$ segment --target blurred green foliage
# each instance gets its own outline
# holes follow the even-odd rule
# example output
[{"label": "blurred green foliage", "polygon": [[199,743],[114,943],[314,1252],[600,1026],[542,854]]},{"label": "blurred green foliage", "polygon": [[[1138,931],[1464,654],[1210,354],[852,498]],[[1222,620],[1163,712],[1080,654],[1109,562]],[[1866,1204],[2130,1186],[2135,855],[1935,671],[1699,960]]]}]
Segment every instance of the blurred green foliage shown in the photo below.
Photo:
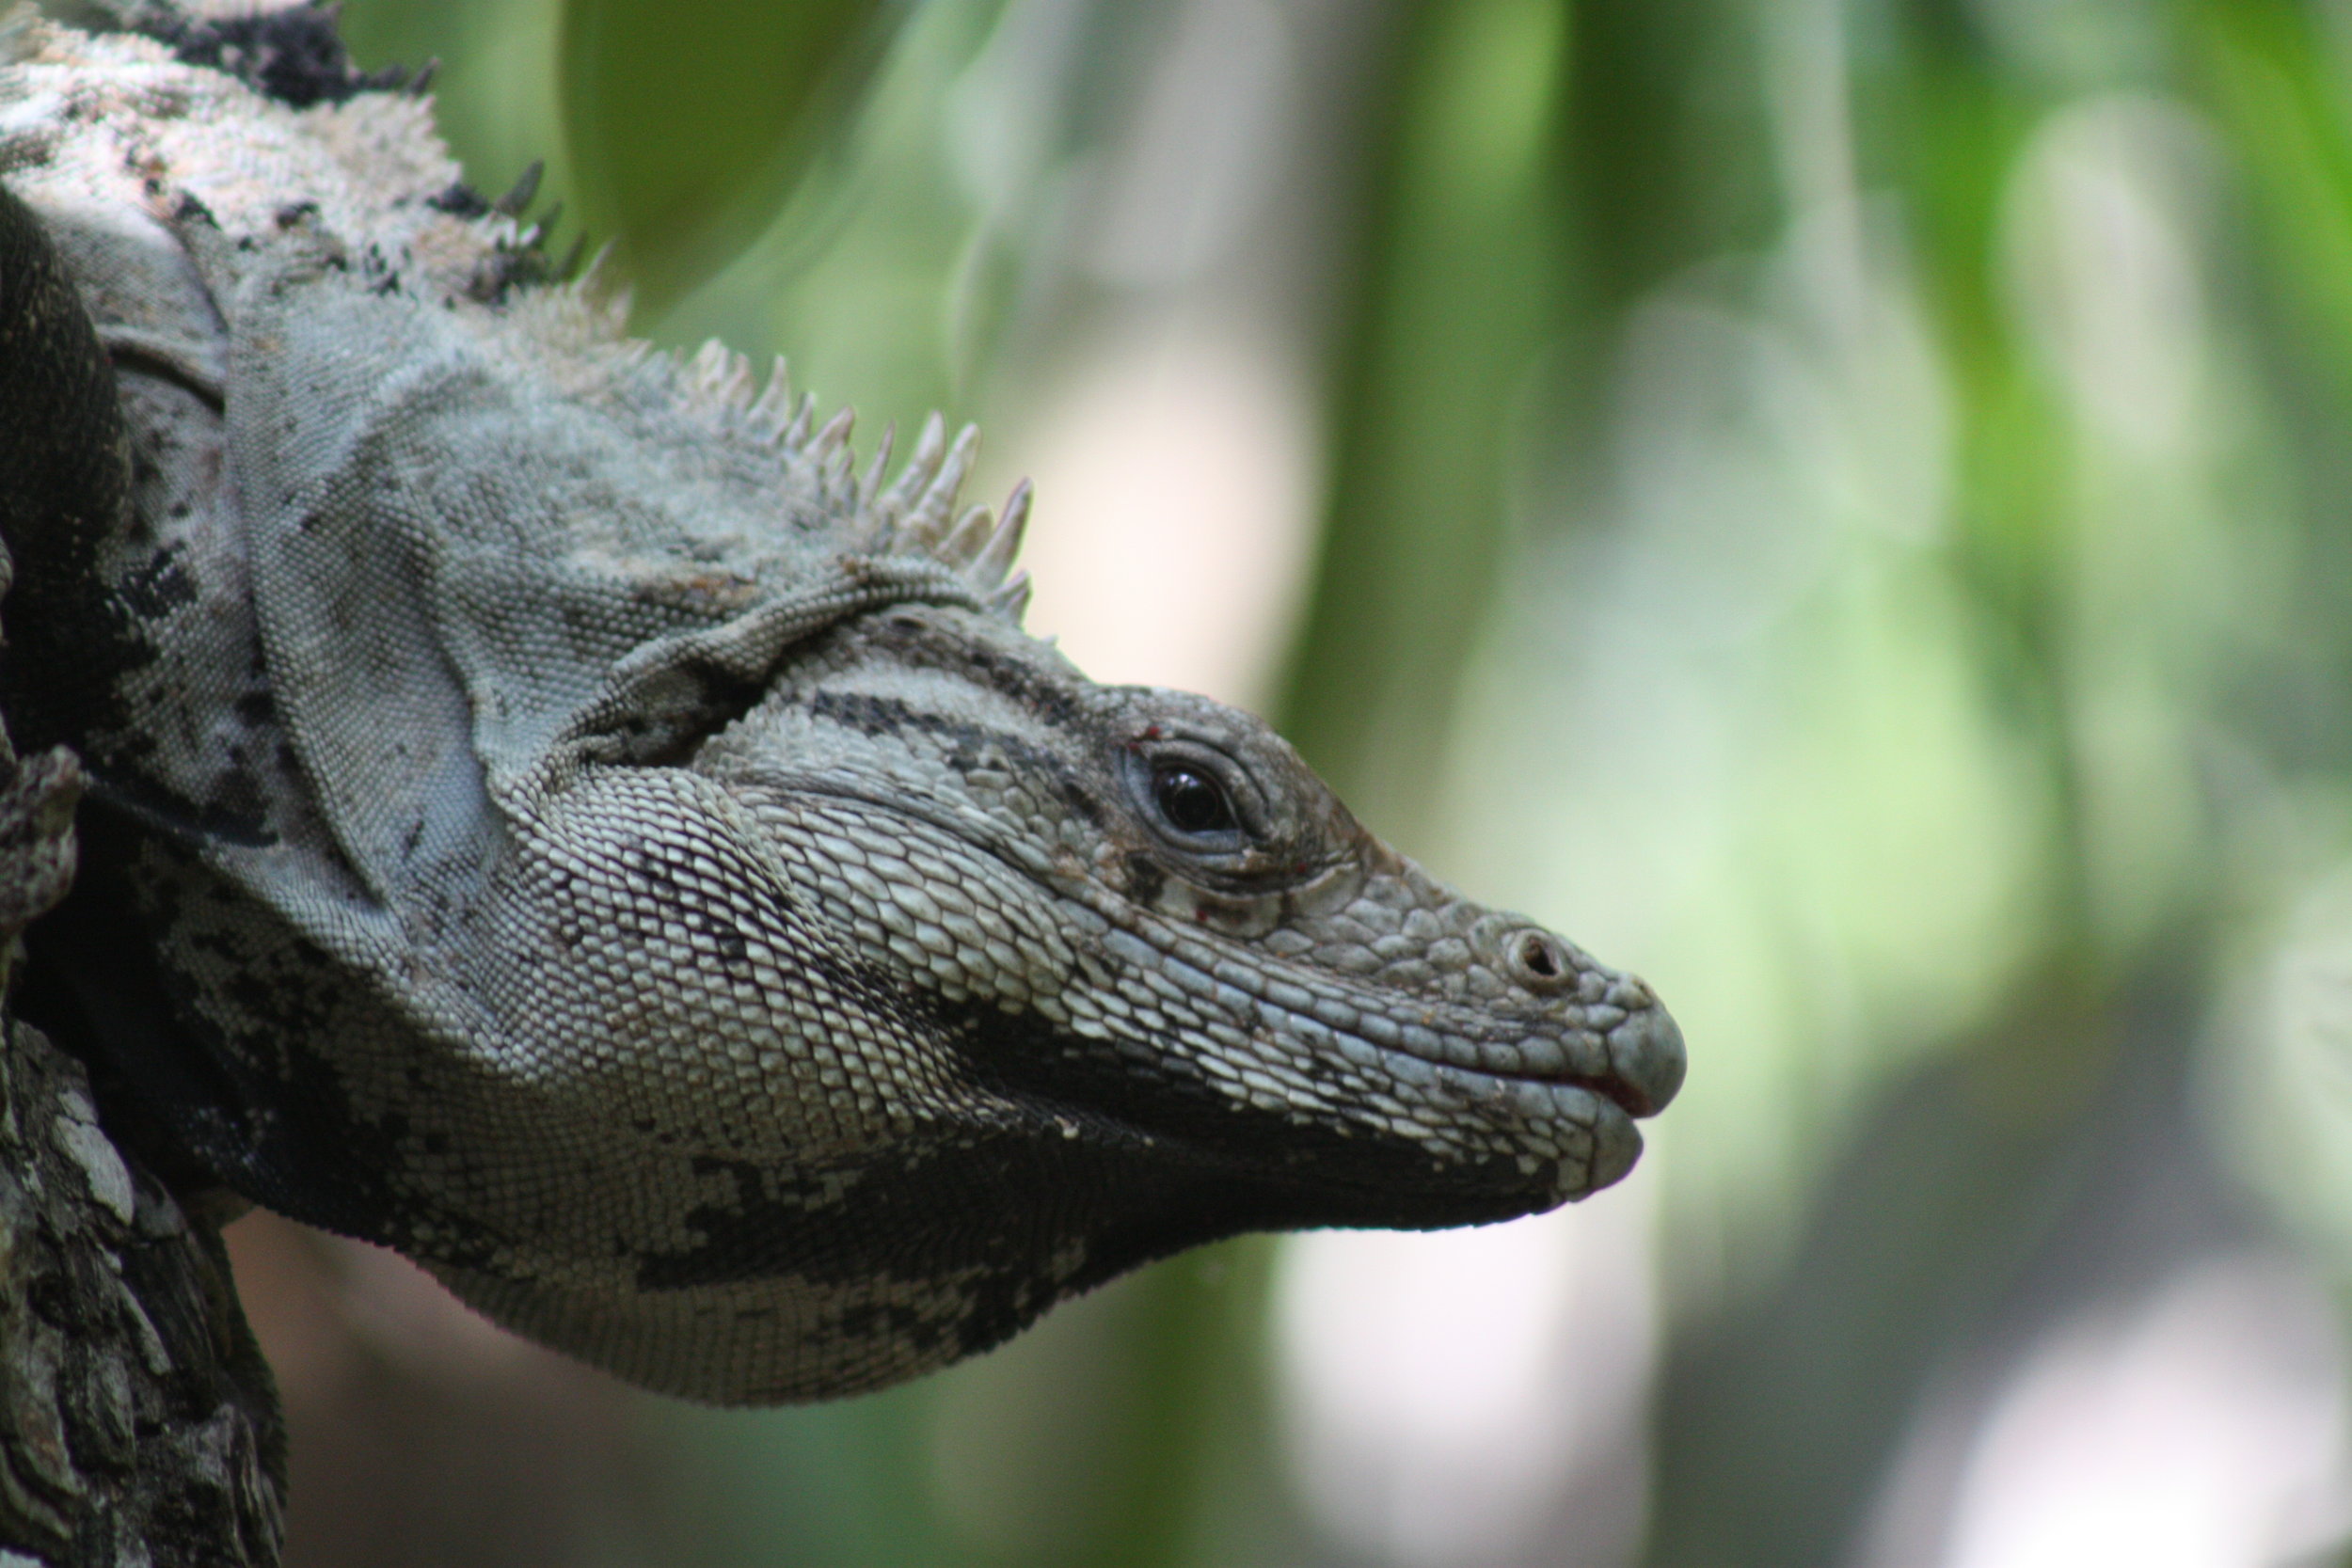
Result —
[{"label": "blurred green foliage", "polygon": [[[653,302],[665,302],[768,224],[784,195],[803,178],[826,131],[860,95],[882,38],[882,7],[866,0],[796,0],[792,3],[704,8],[684,26],[674,9],[628,0],[578,0],[562,8],[558,40],[558,77],[564,132],[589,227],[615,235],[619,264]],[[727,105],[724,114],[691,112],[705,102]]]},{"label": "blurred green foliage", "polygon": [[[1319,560],[1282,690],[1283,723],[1378,828],[1486,893],[1515,900],[1652,978],[1687,1024],[1693,1078],[1657,1138],[1672,1338],[1656,1409],[1652,1561],[1813,1564],[1849,1551],[1926,1392],[2005,1332],[2214,1235],[2291,1234],[2337,1276],[2352,1267],[2352,1023],[2329,989],[2352,971],[2352,14],[2314,0],[1367,0],[1347,38],[1345,136],[1318,176],[1340,238],[1310,259],[1327,500]],[[351,0],[346,28],[365,64],[438,55],[441,124],[485,189],[548,156],[548,189],[638,286],[640,326],[664,341],[792,353],[799,379],[882,420],[1017,407],[1064,339],[1121,302],[1073,275],[1068,226],[1182,11],[1087,0],[735,5],[716,0]],[[1271,1243],[1186,1258],[1072,1308],[994,1359],[839,1408],[735,1418],[667,1412],[707,1561],[1131,1564],[1323,1560],[1279,1465],[1261,1321]],[[2106,1238],[2174,1186],[2201,1195],[2128,1260]]]},{"label": "blurred green foliage", "polygon": [[1437,776],[1419,763],[1445,742],[1462,664],[1491,607],[1512,515],[1511,480],[1547,432],[1529,427],[1547,373],[1555,373],[1568,300],[1560,136],[1570,62],[1567,15],[1549,0],[1480,0],[1405,8],[1391,25],[1385,103],[1367,156],[1360,269],[1335,363],[1331,508],[1342,523],[1328,531],[1282,709],[1292,738],[1364,816],[1396,835],[1426,827]]}]

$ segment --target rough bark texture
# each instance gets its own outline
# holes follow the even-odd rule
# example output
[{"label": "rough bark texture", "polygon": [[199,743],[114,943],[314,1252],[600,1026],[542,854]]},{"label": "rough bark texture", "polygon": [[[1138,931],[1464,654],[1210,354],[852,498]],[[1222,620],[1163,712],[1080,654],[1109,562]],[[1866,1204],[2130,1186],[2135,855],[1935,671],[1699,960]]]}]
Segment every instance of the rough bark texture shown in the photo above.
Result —
[{"label": "rough bark texture", "polygon": [[[0,1566],[266,1565],[278,1560],[285,1447],[272,1380],[240,1310],[217,1228],[190,1212],[99,1126],[84,1067],[0,1007]],[[72,753],[59,749],[20,762],[0,734],[0,974],[13,973],[21,927],[61,896],[73,869],[72,814],[81,776]]]}]

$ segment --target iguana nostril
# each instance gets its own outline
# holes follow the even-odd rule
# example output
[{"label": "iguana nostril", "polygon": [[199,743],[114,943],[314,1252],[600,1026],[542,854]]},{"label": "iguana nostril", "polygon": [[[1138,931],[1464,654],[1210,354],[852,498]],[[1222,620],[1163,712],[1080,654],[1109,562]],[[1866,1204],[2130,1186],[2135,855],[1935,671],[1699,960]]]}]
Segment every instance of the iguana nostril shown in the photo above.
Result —
[{"label": "iguana nostril", "polygon": [[1563,942],[1547,932],[1530,929],[1520,934],[1512,946],[1511,957],[1518,980],[1536,989],[1549,989],[1571,975],[1573,967]]}]

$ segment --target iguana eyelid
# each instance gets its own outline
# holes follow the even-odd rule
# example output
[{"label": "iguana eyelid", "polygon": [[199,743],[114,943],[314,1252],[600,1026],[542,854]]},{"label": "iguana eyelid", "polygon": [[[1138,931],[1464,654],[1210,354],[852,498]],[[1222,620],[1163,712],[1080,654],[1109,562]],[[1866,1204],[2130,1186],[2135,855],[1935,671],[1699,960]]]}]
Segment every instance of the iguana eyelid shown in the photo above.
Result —
[{"label": "iguana eyelid", "polygon": [[[1222,864],[1265,847],[1277,835],[1265,795],[1249,770],[1222,748],[1187,735],[1165,733],[1161,738],[1130,744],[1123,752],[1122,781],[1137,813],[1175,852]],[[1166,822],[1153,792],[1156,780],[1168,768],[1182,765],[1206,774],[1221,789],[1239,825],[1236,831],[1214,834],[1189,834]]]}]

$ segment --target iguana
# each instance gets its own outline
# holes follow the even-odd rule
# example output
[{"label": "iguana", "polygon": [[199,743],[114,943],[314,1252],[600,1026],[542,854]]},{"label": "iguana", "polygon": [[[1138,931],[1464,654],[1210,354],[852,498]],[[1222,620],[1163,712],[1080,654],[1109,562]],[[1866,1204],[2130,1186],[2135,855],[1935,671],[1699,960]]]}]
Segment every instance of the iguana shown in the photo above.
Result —
[{"label": "iguana", "polygon": [[200,24],[150,1],[139,30],[93,34],[19,17],[0,64],[0,533],[15,563],[0,701],[21,747],[71,746],[87,773],[78,883],[30,936],[25,1011],[97,1066],[114,1126],[150,1129],[196,1172],[287,1215],[403,1250],[493,1320],[644,1385],[710,1402],[795,1401],[878,1387],[996,1344],[1067,1295],[1178,1249],[1252,1228],[1456,1226],[1543,1211],[1618,1180],[1684,1073],[1682,1038],[1649,990],[1533,923],[1466,900],[1372,837],[1258,719],[1179,691],[1096,685],[1021,626],[1023,489],[996,515],[956,506],[975,439],[930,422],[904,466],[852,460],[850,425],[717,346],[682,360],[629,341],[596,282],[555,282],[522,220],[463,185],[421,96],[351,71],[319,10]]}]

